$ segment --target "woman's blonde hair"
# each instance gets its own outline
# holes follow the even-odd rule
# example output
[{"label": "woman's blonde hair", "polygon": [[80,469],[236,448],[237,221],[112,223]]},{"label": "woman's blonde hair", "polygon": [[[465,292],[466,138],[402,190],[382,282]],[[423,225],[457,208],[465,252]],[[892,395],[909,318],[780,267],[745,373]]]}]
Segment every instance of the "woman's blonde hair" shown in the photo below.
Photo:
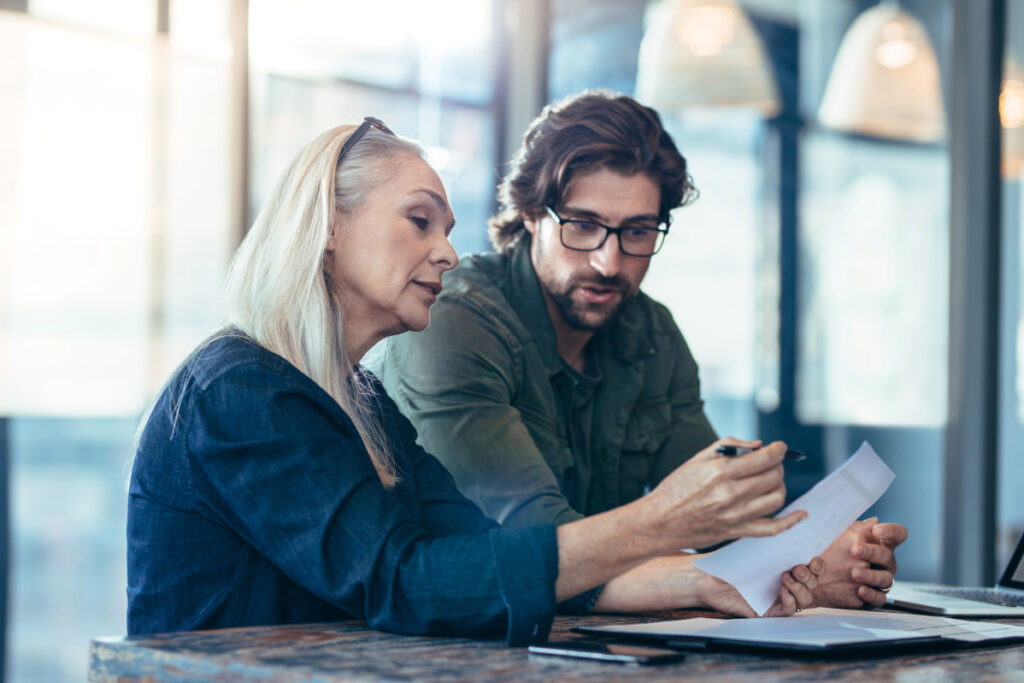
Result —
[{"label": "woman's blonde hair", "polygon": [[338,298],[326,266],[325,252],[329,236],[339,214],[348,214],[360,208],[373,188],[388,178],[388,161],[397,156],[411,154],[423,158],[423,150],[414,143],[371,127],[338,161],[339,150],[357,126],[347,125],[327,130],[302,149],[278,181],[234,257],[228,275],[226,290],[227,322],[265,348],[289,361],[333,397],[353,421],[383,484],[391,488],[398,478],[391,450],[371,401],[375,393],[362,373],[356,372],[343,344],[343,320]]}]

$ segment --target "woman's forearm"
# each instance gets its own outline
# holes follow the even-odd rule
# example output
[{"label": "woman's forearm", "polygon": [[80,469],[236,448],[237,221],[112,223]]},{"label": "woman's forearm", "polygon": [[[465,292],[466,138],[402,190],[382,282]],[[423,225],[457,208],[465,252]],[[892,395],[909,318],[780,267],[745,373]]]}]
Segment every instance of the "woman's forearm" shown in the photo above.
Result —
[{"label": "woman's forearm", "polygon": [[557,600],[561,601],[608,582],[618,576],[669,550],[652,530],[644,510],[644,498],[616,509],[559,526],[557,532],[559,570],[555,588]]},{"label": "woman's forearm", "polygon": [[678,552],[650,559],[606,583],[594,608],[594,612],[633,612],[706,606],[701,593],[702,582],[708,575],[698,569],[693,563],[700,555]]}]

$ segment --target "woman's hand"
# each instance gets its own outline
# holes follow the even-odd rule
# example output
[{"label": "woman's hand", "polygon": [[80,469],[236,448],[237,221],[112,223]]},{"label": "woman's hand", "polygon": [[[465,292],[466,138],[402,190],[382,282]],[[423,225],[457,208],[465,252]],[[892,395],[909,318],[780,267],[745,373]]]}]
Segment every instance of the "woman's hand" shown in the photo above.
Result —
[{"label": "woman's hand", "polygon": [[700,452],[665,478],[649,495],[641,499],[651,512],[651,529],[677,548],[702,548],[727,540],[747,536],[770,536],[780,533],[806,518],[806,511],[795,511],[783,518],[775,519],[768,516],[782,506],[785,500],[782,463],[786,450],[785,443],[776,442],[742,456],[728,457],[716,453],[716,448],[721,445],[760,447],[760,441],[747,442],[727,438],[717,441]]},{"label": "woman's hand", "polygon": [[[817,585],[819,577],[825,571],[825,562],[819,557],[815,557],[810,563],[798,565],[783,574],[778,597],[764,616],[769,617],[789,616],[797,611],[811,606],[814,600],[813,592]],[[759,617],[734,586],[703,571],[698,586],[700,600],[704,605],[725,613],[746,617]]]},{"label": "woman's hand", "polygon": [[815,557],[806,565],[798,565],[783,573],[779,596],[764,616],[770,617],[781,616],[789,616],[798,611],[812,606],[814,599],[813,592],[826,568],[826,562],[820,557]]}]

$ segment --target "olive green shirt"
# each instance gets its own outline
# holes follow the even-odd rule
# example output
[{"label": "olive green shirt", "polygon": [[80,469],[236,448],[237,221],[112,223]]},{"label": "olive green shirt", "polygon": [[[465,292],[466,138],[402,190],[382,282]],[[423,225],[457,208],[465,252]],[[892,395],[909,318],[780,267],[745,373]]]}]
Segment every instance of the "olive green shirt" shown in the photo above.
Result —
[{"label": "olive green shirt", "polygon": [[391,338],[377,370],[388,392],[417,428],[421,445],[443,463],[453,475],[460,491],[480,506],[487,515],[506,525],[560,524],[616,507],[637,498],[695,453],[717,438],[703,411],[697,366],[668,309],[641,293],[631,299],[613,322],[590,340],[602,378],[593,395],[590,441],[591,478],[584,499],[572,507],[561,489],[574,476],[574,388],[558,354],[556,338],[529,255],[529,234],[506,253],[468,256],[444,278],[444,290],[431,310],[431,322],[425,331]]}]

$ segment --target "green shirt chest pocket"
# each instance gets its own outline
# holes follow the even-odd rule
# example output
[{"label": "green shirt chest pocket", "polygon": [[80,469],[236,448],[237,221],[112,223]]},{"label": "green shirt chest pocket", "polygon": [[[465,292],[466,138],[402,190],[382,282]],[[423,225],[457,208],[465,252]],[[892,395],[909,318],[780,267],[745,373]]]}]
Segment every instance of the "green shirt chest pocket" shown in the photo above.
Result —
[{"label": "green shirt chest pocket", "polygon": [[649,399],[637,405],[631,414],[624,433],[619,464],[619,492],[620,504],[639,498],[644,492],[654,460],[659,450],[669,437],[672,425],[671,408],[667,397],[663,396],[656,399]]},{"label": "green shirt chest pocket", "polygon": [[656,399],[648,399],[637,405],[631,414],[624,433],[622,448],[622,452],[645,452],[652,453],[658,450],[668,437],[671,426],[671,408],[667,397],[663,396]]},{"label": "green shirt chest pocket", "polygon": [[556,477],[560,479],[573,464],[573,458],[567,434],[559,429],[560,426],[555,416],[526,405],[517,405],[522,420],[534,443],[552,470]]}]

